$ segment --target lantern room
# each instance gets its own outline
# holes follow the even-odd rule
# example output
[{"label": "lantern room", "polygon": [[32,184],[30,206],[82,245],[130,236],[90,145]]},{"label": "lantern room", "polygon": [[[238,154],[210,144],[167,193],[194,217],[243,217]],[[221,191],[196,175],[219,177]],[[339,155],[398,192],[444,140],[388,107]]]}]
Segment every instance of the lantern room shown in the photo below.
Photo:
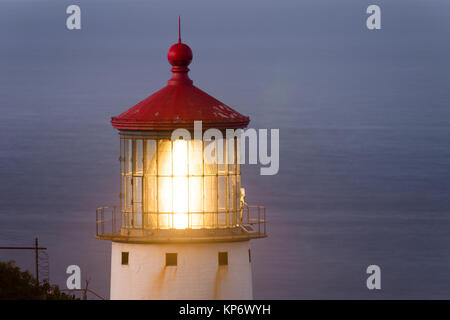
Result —
[{"label": "lantern room", "polygon": [[[120,176],[121,180],[120,207],[101,207],[97,209],[97,237],[101,239],[142,241],[146,242],[171,241],[201,241],[205,239],[245,239],[265,237],[265,207],[249,207],[245,202],[241,179],[240,136],[238,132],[230,138],[218,139],[214,137],[206,139],[206,134],[211,128],[225,137],[225,130],[230,129],[242,129],[248,126],[250,119],[196,87],[188,76],[189,66],[193,58],[192,50],[180,40],[169,49],[167,57],[172,67],[172,76],[167,85],[125,112],[111,119],[112,126],[120,132]],[[181,130],[186,134],[174,137],[174,130]]]},{"label": "lantern room", "polygon": [[[124,215],[124,226],[131,228],[166,229],[182,229],[223,228],[236,227],[240,218],[240,194],[241,184],[240,167],[238,159],[238,139],[206,142],[194,139],[188,140],[140,136],[134,137],[127,134],[121,134],[121,153],[120,157],[121,169],[121,210]],[[219,161],[215,158],[209,159],[204,155],[203,150],[211,148],[213,155],[218,154],[221,147],[222,159],[227,160],[227,149],[231,149],[233,154],[231,161]]]}]

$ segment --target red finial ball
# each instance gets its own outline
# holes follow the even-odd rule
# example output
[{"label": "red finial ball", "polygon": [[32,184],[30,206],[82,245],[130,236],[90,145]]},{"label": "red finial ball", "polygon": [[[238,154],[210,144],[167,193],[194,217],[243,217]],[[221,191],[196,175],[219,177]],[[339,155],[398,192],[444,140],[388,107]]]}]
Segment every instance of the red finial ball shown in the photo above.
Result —
[{"label": "red finial ball", "polygon": [[191,63],[193,56],[192,52],[189,46],[183,43],[177,43],[173,45],[169,48],[168,55],[168,59],[171,65],[173,66],[186,67]]}]

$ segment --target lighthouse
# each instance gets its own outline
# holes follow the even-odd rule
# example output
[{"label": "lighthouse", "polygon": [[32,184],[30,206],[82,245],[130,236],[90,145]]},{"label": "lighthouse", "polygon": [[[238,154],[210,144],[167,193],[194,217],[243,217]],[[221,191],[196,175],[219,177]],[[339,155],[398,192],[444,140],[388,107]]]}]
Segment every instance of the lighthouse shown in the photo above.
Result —
[{"label": "lighthouse", "polygon": [[[229,128],[241,133],[247,126],[250,119],[196,87],[188,74],[193,55],[189,46],[182,42],[180,35],[177,43],[168,50],[168,59],[172,67],[172,76],[166,86],[118,116],[112,118],[111,123],[120,136],[120,177],[121,181],[120,206],[104,206],[96,209],[96,238],[112,241],[110,299],[253,299],[252,264],[250,240],[266,237],[266,207],[248,205],[245,200],[245,191],[242,185],[240,160],[241,136],[236,134],[230,139],[205,139],[206,133],[212,129],[224,135]],[[180,129],[190,137],[173,137],[174,131]]]}]

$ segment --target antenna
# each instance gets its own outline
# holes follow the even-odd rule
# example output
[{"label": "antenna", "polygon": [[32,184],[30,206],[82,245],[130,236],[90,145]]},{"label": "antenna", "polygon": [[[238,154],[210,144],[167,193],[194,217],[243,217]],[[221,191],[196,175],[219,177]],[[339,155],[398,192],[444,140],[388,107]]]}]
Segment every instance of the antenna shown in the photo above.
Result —
[{"label": "antenna", "polygon": [[178,29],[179,33],[179,36],[178,43],[181,43],[181,24],[180,20],[181,20],[179,15],[179,22],[178,20],[179,27],[178,25],[179,29],[178,27],[179,31]]}]

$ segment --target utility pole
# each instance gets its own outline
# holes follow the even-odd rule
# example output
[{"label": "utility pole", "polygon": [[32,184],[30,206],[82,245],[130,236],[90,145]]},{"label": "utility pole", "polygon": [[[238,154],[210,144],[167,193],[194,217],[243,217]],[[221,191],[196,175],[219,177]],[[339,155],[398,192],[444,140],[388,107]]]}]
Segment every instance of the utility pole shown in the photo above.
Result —
[{"label": "utility pole", "polygon": [[36,279],[39,284],[39,250],[47,250],[47,248],[45,247],[39,247],[38,243],[38,239],[36,236],[35,241],[35,245],[32,247],[22,247],[4,246],[0,246],[0,250],[34,250],[35,252],[35,265]]},{"label": "utility pole", "polygon": [[84,281],[86,282],[86,286],[83,292],[83,300],[87,300],[87,294],[88,290],[89,280]]},{"label": "utility pole", "polygon": [[38,243],[38,239],[36,236],[35,241],[35,266],[36,278],[38,285],[39,283],[39,268],[38,251],[38,247],[39,249]]},{"label": "utility pole", "polygon": [[88,292],[94,295],[98,298],[102,300],[104,300],[106,299],[94,291],[88,288],[90,280],[86,280],[85,283],[85,288],[77,289],[63,289],[60,291],[65,292],[69,292],[73,293],[74,292],[81,292],[82,294],[82,300],[87,300],[87,294]]}]

